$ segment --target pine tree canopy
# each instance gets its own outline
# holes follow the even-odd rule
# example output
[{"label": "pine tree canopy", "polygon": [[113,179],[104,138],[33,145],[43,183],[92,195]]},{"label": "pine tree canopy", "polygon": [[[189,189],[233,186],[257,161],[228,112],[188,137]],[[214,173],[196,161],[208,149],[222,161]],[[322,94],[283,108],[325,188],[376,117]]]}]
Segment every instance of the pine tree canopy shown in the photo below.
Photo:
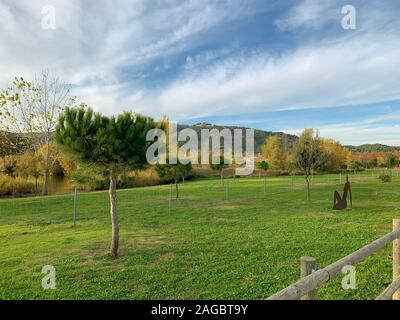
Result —
[{"label": "pine tree canopy", "polygon": [[116,117],[113,116],[109,117],[96,113],[90,108],[79,107],[81,108],[67,108],[64,113],[60,117],[56,130],[56,141],[64,150],[79,156],[83,161],[107,167],[127,166],[133,169],[137,169],[146,165],[146,152],[147,148],[150,143],[146,141],[146,136],[148,131],[156,127],[156,123],[152,118],[127,112],[121,114]]}]

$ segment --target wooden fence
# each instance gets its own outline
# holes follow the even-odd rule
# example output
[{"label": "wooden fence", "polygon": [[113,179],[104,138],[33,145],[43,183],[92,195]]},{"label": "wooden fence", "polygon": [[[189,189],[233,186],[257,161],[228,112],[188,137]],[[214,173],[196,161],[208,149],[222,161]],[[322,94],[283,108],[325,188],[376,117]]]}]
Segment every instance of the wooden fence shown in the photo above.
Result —
[{"label": "wooden fence", "polygon": [[316,270],[316,263],[314,258],[310,257],[305,257],[301,258],[301,280],[278,292],[271,296],[266,300],[312,300],[316,299],[316,289],[325,283],[337,277],[345,266],[353,265],[365,259],[391,242],[393,242],[393,253],[392,257],[393,263],[393,283],[378,296],[375,300],[400,300],[400,219],[393,219],[393,231],[390,233],[341,259],[320,270]]}]

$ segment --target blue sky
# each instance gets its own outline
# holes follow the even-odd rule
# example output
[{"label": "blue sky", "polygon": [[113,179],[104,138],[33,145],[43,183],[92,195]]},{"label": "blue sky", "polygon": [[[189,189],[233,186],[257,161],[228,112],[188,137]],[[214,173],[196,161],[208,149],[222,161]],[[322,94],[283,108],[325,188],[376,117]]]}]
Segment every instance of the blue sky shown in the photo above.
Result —
[{"label": "blue sky", "polygon": [[[72,84],[74,94],[98,111],[109,114],[131,110],[157,117],[166,114],[173,120],[186,123],[206,121],[224,125],[237,125],[298,134],[305,127],[318,128],[323,136],[336,139],[345,144],[380,143],[400,146],[400,72],[400,3],[396,0],[346,0],[202,0],[123,0],[111,1],[51,0],[2,0],[0,6],[0,87],[6,86],[16,74],[31,78],[43,69],[50,69]],[[357,26],[356,30],[343,30],[341,23],[343,6],[351,4],[356,8]],[[42,29],[43,9],[47,4],[55,8],[56,28],[49,30]]]}]

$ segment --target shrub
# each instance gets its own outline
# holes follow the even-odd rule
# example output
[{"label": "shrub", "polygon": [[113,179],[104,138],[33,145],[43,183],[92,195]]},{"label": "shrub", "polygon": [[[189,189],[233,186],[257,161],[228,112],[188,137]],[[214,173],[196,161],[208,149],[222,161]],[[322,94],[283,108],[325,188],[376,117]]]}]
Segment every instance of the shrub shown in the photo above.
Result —
[{"label": "shrub", "polygon": [[161,183],[161,181],[159,177],[154,168],[155,167],[150,167],[145,170],[135,172],[134,180],[133,182],[135,187],[153,186]]},{"label": "shrub", "polygon": [[18,177],[15,178],[3,175],[0,175],[0,196],[17,196],[29,194],[34,194],[36,190],[35,183],[29,180]]},{"label": "shrub", "polygon": [[388,174],[381,174],[379,177],[380,180],[385,183],[390,182],[392,181],[392,177]]}]

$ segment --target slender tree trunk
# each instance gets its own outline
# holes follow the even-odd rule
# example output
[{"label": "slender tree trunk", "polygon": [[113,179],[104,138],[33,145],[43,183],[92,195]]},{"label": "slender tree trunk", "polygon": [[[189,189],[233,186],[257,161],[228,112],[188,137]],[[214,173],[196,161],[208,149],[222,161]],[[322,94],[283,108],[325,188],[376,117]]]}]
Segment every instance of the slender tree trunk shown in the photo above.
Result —
[{"label": "slender tree trunk", "polygon": [[49,176],[49,169],[47,165],[46,163],[46,165],[44,175],[44,182],[43,186],[42,195],[46,196],[47,194],[48,196],[48,192]]},{"label": "slender tree trunk", "polygon": [[43,186],[42,195],[48,195],[49,176],[49,162],[50,152],[49,148],[50,148],[49,142],[47,142],[46,152],[45,159],[44,178],[44,182]]},{"label": "slender tree trunk", "polygon": [[264,178],[264,196],[266,193],[266,188],[267,176],[265,173]]},{"label": "slender tree trunk", "polygon": [[178,183],[178,179],[175,179],[176,194],[176,199],[180,198],[179,197],[179,190]]},{"label": "slender tree trunk", "polygon": [[310,201],[310,182],[309,178],[310,178],[309,176],[305,176],[306,183],[307,187],[307,200]]},{"label": "slender tree trunk", "polygon": [[119,238],[119,226],[117,209],[116,188],[116,180],[115,173],[111,170],[110,177],[109,195],[110,199],[110,211],[112,227],[112,233],[111,244],[110,251],[111,249],[111,254],[114,258],[118,256]]}]

